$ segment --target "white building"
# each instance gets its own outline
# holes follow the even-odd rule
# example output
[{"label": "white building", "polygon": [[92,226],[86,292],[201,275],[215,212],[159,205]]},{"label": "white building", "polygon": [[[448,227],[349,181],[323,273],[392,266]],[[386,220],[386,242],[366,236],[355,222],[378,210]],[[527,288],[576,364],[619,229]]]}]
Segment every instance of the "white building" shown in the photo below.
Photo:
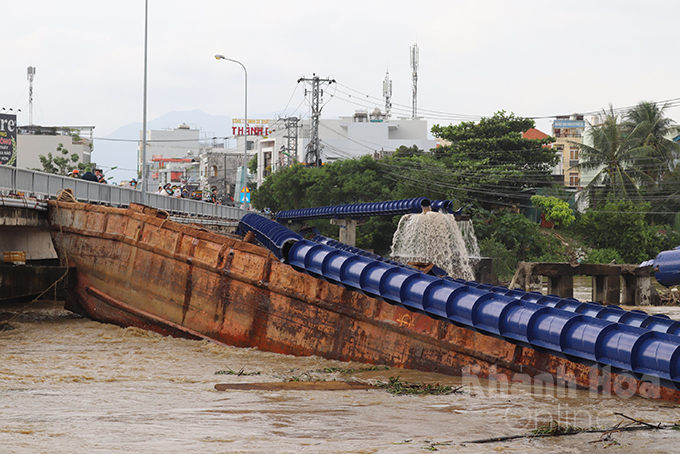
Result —
[{"label": "white building", "polygon": [[[416,146],[424,152],[436,148],[436,140],[428,138],[428,124],[426,120],[405,118],[395,119],[389,118],[376,108],[370,114],[365,110],[357,110],[353,116],[319,120],[320,159],[324,162],[333,162],[344,159],[351,159],[369,154],[393,152],[401,146]],[[297,150],[289,156],[286,152],[288,130],[281,124],[269,124],[269,135],[256,138],[257,161],[258,165],[256,179],[258,186],[272,172],[276,171],[282,166],[288,165],[291,161],[304,162],[311,135],[309,120],[303,120],[298,135]]]},{"label": "white building", "polygon": [[[60,144],[68,151],[68,155],[77,154],[81,163],[87,164],[91,162],[93,126],[45,126],[31,125],[19,127],[17,137],[17,159],[16,166],[21,168],[42,170],[42,165],[39,158],[40,154],[47,157],[50,152],[53,157],[63,157],[57,150]],[[77,167],[77,163],[73,163],[73,168]]]}]

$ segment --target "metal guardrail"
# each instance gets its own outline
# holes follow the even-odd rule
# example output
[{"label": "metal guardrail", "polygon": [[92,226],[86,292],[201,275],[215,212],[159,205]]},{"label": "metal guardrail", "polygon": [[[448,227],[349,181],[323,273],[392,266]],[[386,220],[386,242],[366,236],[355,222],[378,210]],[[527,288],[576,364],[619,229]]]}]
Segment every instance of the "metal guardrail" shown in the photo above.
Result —
[{"label": "metal guardrail", "polygon": [[[140,190],[98,183],[36,171],[0,165],[0,192],[6,195],[18,194],[36,199],[38,204],[56,196],[60,190],[70,188],[76,200],[83,202],[108,205],[116,207],[127,207],[131,203],[142,203],[142,194]],[[214,218],[232,220],[239,220],[247,212],[242,209],[194,200],[149,193],[147,193],[147,205],[157,209],[162,209],[173,215],[187,217]]]}]

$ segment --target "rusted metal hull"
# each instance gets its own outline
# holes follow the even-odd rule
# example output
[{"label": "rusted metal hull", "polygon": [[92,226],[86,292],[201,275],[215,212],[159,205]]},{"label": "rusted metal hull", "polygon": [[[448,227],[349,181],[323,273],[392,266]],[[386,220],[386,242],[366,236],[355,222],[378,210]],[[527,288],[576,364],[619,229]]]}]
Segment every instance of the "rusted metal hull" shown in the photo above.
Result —
[{"label": "rusted metal hull", "polygon": [[208,339],[225,344],[299,356],[316,355],[331,359],[354,361],[478,378],[489,378],[504,382],[516,382],[586,388],[627,397],[633,394],[680,402],[680,392],[654,384],[640,382],[631,376],[619,375],[487,336],[380,301],[298,272],[278,260],[268,250],[235,237],[222,235],[167,220],[155,210],[137,205],[127,210],[86,204],[50,201],[49,216],[51,235],[63,266],[77,267],[77,281],[67,308],[96,320],[124,326],[135,326],[169,335]]}]

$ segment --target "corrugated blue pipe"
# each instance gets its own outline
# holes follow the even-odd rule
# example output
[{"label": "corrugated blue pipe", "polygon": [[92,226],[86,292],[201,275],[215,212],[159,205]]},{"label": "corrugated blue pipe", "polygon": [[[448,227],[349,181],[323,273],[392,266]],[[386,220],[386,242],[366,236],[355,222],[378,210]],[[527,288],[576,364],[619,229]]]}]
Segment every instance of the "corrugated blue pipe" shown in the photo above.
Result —
[{"label": "corrugated blue pipe", "polygon": [[661,284],[668,287],[680,284],[680,246],[678,246],[673,249],[668,251],[663,251],[657,255],[655,259],[644,262],[639,266],[652,266],[655,273],[656,280]]},{"label": "corrugated blue pipe", "polygon": [[341,205],[313,208],[293,210],[285,210],[277,213],[276,218],[278,222],[293,220],[297,221],[300,220],[330,218],[357,218],[375,216],[385,216],[402,215],[412,213],[421,213],[424,207],[430,206],[430,200],[424,197],[408,199],[394,201]]},{"label": "corrugated blue pipe", "polygon": [[453,202],[450,200],[435,200],[431,202],[431,207],[432,211],[436,211],[444,213],[448,213],[450,214],[454,212],[453,207]]},{"label": "corrugated blue pipe", "polygon": [[249,232],[253,232],[257,240],[275,254],[279,260],[283,260],[285,251],[295,242],[303,239],[300,235],[283,226],[264,217],[253,213],[248,213],[241,218],[236,234],[244,235]]},{"label": "corrugated blue pipe", "polygon": [[537,292],[527,292],[520,290],[511,290],[506,287],[460,280],[455,281],[497,293],[542,305],[559,309],[578,314],[635,327],[643,328],[680,337],[680,322],[671,319],[667,316],[662,314],[649,314],[640,310],[627,311],[616,305],[609,305],[605,306],[592,302],[582,302],[574,298],[563,298],[556,295],[547,295]]},{"label": "corrugated blue pipe", "polygon": [[[627,312],[611,306],[597,309],[589,303],[580,303],[576,300],[525,292],[471,282],[433,277],[409,268],[400,267],[306,240],[302,239],[284,243],[285,249],[273,253],[285,258],[290,265],[303,272],[403,307],[483,333],[582,363],[610,366],[616,371],[631,372],[638,378],[658,377],[662,384],[680,389],[680,336],[649,328],[655,324],[665,322],[637,311]],[[268,238],[273,236],[265,231],[271,228],[278,233],[280,226],[266,219],[257,226],[264,229],[263,236]]]},{"label": "corrugated blue pipe", "polygon": [[[381,256],[356,247],[345,244],[331,238],[326,237],[317,233],[316,235],[309,240],[319,243],[357,255],[366,257],[397,266],[413,269],[413,267],[399,262],[393,261]],[[446,271],[441,268],[434,266],[431,273],[440,276],[445,276],[447,275]]]}]

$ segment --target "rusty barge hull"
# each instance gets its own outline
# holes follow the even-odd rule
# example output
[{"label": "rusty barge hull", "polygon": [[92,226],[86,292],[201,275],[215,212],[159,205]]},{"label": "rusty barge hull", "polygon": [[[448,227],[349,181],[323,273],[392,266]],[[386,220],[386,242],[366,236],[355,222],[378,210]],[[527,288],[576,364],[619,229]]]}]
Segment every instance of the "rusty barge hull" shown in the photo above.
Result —
[{"label": "rusty barge hull", "polygon": [[93,319],[122,326],[134,326],[164,334],[212,341],[238,347],[255,347],[261,350],[299,356],[317,355],[329,359],[359,362],[442,373],[525,383],[540,382],[627,396],[633,394],[680,403],[680,392],[593,366],[588,366],[489,336],[381,301],[299,272],[278,260],[269,250],[241,239],[170,221],[162,212],[138,204],[125,209],[79,203],[49,201],[49,220],[52,238],[62,265],[77,268],[77,278],[66,308]]}]

